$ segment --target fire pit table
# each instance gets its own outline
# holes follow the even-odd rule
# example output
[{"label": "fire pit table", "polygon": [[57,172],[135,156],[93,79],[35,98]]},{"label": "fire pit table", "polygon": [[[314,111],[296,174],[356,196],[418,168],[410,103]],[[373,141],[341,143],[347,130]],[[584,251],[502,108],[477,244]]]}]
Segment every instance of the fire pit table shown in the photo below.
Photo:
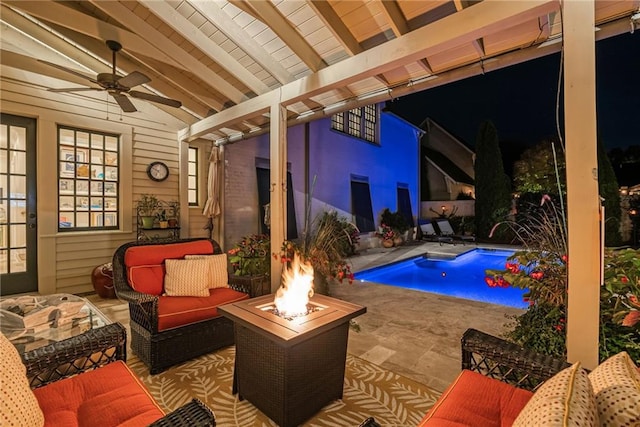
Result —
[{"label": "fire pit table", "polygon": [[233,392],[246,399],[282,427],[297,426],[312,416],[328,403],[342,397],[349,326],[349,320],[366,312],[365,307],[322,295],[314,295],[309,301],[310,310],[308,314],[290,319],[281,317],[274,313],[274,295],[264,296],[225,305],[217,308],[223,315],[234,321],[236,351]]}]

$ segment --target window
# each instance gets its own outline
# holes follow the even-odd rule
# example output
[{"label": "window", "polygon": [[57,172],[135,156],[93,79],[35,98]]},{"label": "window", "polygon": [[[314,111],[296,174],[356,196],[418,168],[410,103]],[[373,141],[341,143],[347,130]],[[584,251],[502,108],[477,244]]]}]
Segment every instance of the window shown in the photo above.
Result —
[{"label": "window", "polygon": [[410,227],[414,227],[414,222],[411,203],[408,185],[406,184],[398,183],[397,188],[398,213],[399,211],[405,219],[407,223]]},{"label": "window", "polygon": [[199,202],[198,193],[199,195],[198,176],[198,148],[194,147],[189,147],[188,152],[188,200],[189,206],[198,206]]},{"label": "window", "polygon": [[373,104],[339,113],[332,115],[332,129],[336,130],[367,141],[377,143],[378,141],[378,112],[377,105]]},{"label": "window", "polygon": [[352,213],[355,217],[356,225],[361,232],[375,231],[376,227],[374,222],[370,191],[368,180],[366,177],[358,177],[352,176],[351,181],[351,191]]},{"label": "window", "polygon": [[75,231],[119,229],[119,145],[120,139],[119,135],[62,126],[58,126],[58,197],[59,231]]}]

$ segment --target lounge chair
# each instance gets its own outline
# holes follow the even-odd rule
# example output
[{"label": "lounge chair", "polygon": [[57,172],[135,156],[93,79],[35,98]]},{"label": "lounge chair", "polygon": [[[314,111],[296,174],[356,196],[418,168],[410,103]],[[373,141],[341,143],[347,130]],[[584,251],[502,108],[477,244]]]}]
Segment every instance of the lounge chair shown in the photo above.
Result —
[{"label": "lounge chair", "polygon": [[428,222],[429,223],[424,223],[419,225],[422,235],[422,240],[438,242],[442,245],[444,243],[454,243],[453,237],[440,235],[436,232],[432,223]]},{"label": "lounge chair", "polygon": [[438,229],[440,230],[440,235],[450,237],[454,240],[460,241],[464,244],[467,242],[475,242],[475,236],[467,235],[455,234],[455,233],[448,219],[440,219],[442,218],[434,220]]}]

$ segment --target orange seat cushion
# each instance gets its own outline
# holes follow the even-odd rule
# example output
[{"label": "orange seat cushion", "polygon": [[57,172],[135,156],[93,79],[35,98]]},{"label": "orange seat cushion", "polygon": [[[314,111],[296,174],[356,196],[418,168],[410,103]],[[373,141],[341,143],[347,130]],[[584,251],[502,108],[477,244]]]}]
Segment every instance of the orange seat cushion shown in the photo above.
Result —
[{"label": "orange seat cushion", "polygon": [[196,240],[198,241],[152,245],[134,246],[127,249],[124,258],[124,262],[127,269],[127,276],[130,286],[138,292],[154,295],[161,295],[164,290],[164,280],[165,272],[164,261],[167,259],[181,259],[188,255],[209,255],[213,254],[214,250],[212,243],[208,240]]},{"label": "orange seat cushion", "polygon": [[249,298],[249,295],[229,288],[215,288],[209,290],[209,297],[171,296],[160,296],[158,299],[158,330],[162,331],[182,326],[217,317],[219,316],[217,307],[225,304],[243,300]]},{"label": "orange seat cushion", "polygon": [[511,426],[522,409],[530,399],[533,393],[468,370],[463,370],[457,378],[447,389],[421,421],[419,427],[425,426],[434,427],[460,427],[464,426],[491,427]]},{"label": "orange seat cushion", "polygon": [[136,426],[147,425],[163,417],[164,413],[142,384],[123,361],[117,361],[97,369],[52,383],[34,390],[35,395],[44,414],[46,427],[58,426],[71,427],[78,427],[99,425],[103,427],[116,426]]}]

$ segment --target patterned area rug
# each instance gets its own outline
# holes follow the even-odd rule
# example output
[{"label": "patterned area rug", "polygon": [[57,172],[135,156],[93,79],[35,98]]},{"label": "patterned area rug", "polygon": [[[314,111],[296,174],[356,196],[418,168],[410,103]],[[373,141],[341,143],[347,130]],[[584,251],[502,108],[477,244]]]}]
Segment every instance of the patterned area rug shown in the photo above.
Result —
[{"label": "patterned area rug", "polygon": [[[331,402],[312,418],[307,421],[303,426],[333,426],[338,427],[357,426],[368,417],[373,416],[382,426],[415,426],[435,402],[440,393],[414,381],[396,374],[364,360],[347,354],[343,399]],[[149,375],[148,369],[135,355],[131,355],[127,363],[146,385],[155,399],[166,411],[170,411],[197,397],[210,407],[215,413],[217,425],[221,427],[234,426],[242,427],[253,426],[275,426],[277,425],[247,401],[239,401],[236,395],[231,395],[235,347],[230,347],[222,350],[176,366],[158,375]]]}]

